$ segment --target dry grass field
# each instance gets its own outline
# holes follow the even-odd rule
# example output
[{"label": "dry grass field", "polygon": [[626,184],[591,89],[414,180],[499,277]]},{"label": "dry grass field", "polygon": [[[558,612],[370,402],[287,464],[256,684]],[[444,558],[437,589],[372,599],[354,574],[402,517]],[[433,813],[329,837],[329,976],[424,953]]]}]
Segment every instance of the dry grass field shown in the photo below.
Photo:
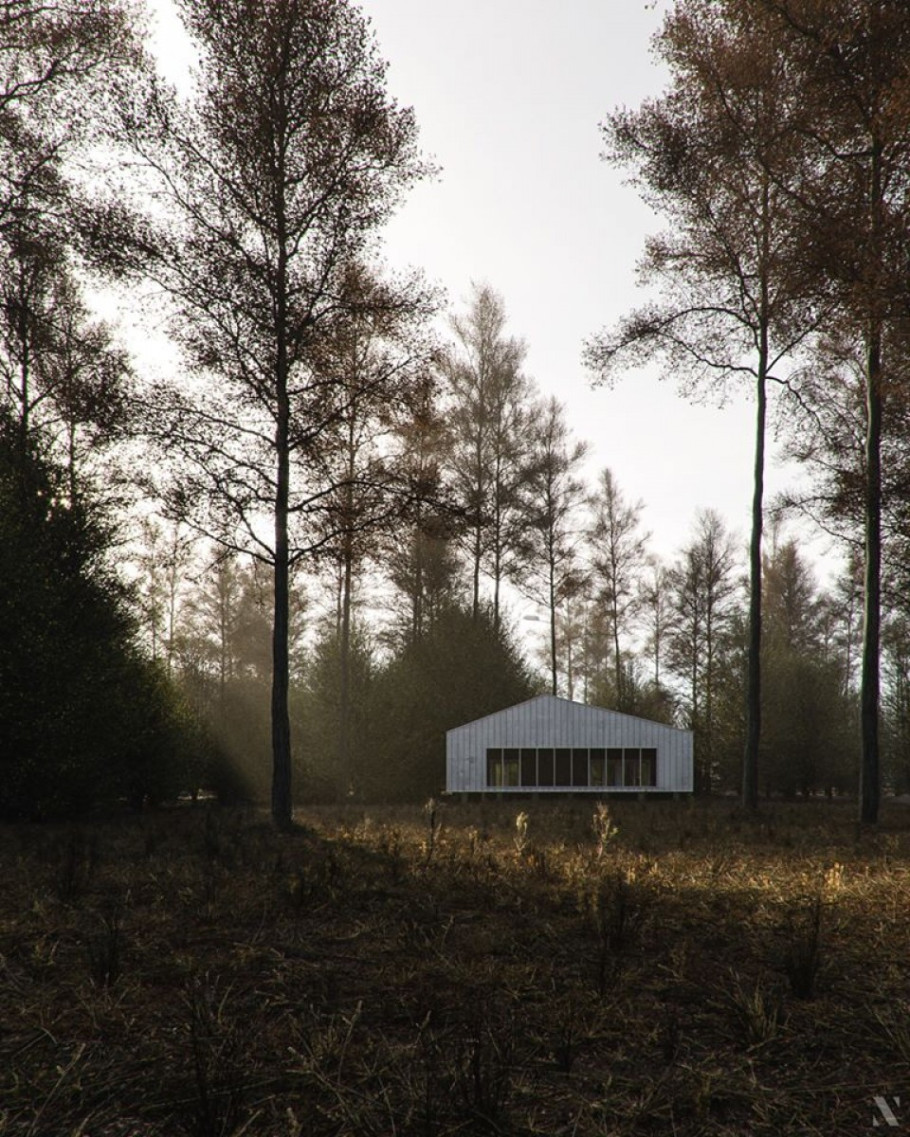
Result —
[{"label": "dry grass field", "polygon": [[853,804],[765,805],[759,819],[746,819],[731,802],[619,802],[605,815],[589,803],[526,801],[417,808],[303,809],[296,833],[280,837],[259,815],[198,808],[68,828],[11,827],[0,831],[0,1134],[69,1137],[308,1135],[432,1137],[457,1134],[598,1135],[669,1134],[839,1135],[910,1128],[910,808],[889,805],[879,833],[857,833]]}]

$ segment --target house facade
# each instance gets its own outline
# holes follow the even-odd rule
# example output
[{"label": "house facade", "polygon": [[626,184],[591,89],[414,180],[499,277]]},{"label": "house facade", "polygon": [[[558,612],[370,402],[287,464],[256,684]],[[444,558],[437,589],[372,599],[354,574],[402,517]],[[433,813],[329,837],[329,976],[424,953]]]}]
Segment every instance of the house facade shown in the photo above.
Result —
[{"label": "house facade", "polygon": [[609,794],[685,793],[693,791],[693,733],[637,717],[544,694],[446,732],[446,787],[448,793],[549,793]]}]

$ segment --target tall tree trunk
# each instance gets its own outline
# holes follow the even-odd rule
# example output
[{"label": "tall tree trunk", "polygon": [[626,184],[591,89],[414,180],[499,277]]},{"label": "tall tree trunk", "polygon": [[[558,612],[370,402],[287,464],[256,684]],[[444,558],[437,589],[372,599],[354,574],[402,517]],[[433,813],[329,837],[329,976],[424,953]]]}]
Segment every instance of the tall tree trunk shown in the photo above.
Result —
[{"label": "tall tree trunk", "polygon": [[68,446],[67,467],[68,490],[70,506],[75,507],[78,494],[76,468],[76,417],[71,414],[67,423],[67,442]]},{"label": "tall tree trunk", "polygon": [[346,530],[343,537],[339,648],[340,656],[340,702],[339,747],[340,767],[344,781],[346,793],[350,795],[355,792],[350,741],[350,682],[351,622],[354,546],[354,482],[356,470],[356,423],[355,404],[352,405],[347,424],[347,460],[345,496],[345,516]]},{"label": "tall tree trunk", "polygon": [[289,457],[289,425],[290,411],[287,387],[287,358],[286,345],[280,341],[277,371],[277,417],[275,443],[277,459],[277,480],[275,510],[274,619],[273,628],[273,664],[271,710],[273,766],[272,793],[272,818],[278,829],[290,829],[292,822],[290,729],[288,703],[289,673],[289,554],[288,521],[290,466]]},{"label": "tall tree trunk", "polygon": [[882,144],[873,138],[870,167],[870,242],[872,262],[872,308],[866,334],[866,397],[867,425],[865,443],[866,484],[865,489],[865,559],[863,640],[860,696],[862,748],[860,776],[860,822],[871,825],[878,822],[880,790],[879,749],[881,578],[881,518],[882,498],[881,475],[882,397],[882,325],[879,295],[882,271],[881,243],[882,239]]},{"label": "tall tree trunk", "polygon": [[867,349],[867,428],[865,444],[866,471],[864,608],[861,683],[860,687],[862,751],[860,778],[860,819],[863,824],[877,824],[880,800],[879,746],[881,559],[881,440],[882,418],[881,387],[881,327],[876,319],[870,328]]},{"label": "tall tree trunk", "polygon": [[714,598],[709,590],[707,597],[707,606],[705,631],[706,659],[704,688],[705,692],[704,707],[705,728],[703,735],[705,741],[704,784],[703,789],[706,794],[710,794],[713,787],[714,732],[713,713],[714,673],[714,635],[713,620]]},{"label": "tall tree trunk", "polygon": [[575,649],[574,630],[572,624],[572,613],[567,611],[564,626],[564,634],[566,646],[567,696],[569,700],[574,700],[575,672],[575,664],[574,655]]},{"label": "tall tree trunk", "polygon": [[20,455],[20,471],[23,476],[27,466],[26,457],[28,450],[30,430],[30,401],[31,397],[30,386],[31,355],[25,302],[23,300],[18,329],[21,355],[20,375],[21,407],[19,425]]},{"label": "tall tree trunk", "polygon": [[618,614],[616,606],[614,605],[612,614],[615,668],[616,699],[618,709],[624,709],[624,681],[622,671],[622,663],[620,651],[620,645],[618,629]]},{"label": "tall tree trunk", "polygon": [[502,569],[502,459],[498,443],[495,462],[493,513],[493,524],[491,537],[493,549],[493,620],[494,630],[498,635],[500,624],[500,588]]},{"label": "tall tree trunk", "polygon": [[753,494],[749,562],[750,580],[746,708],[746,737],[743,764],[742,803],[746,809],[753,811],[758,809],[759,765],[759,752],[761,732],[761,644],[762,622],[762,547],[764,462],[766,423],[766,370],[767,348],[764,342],[757,381],[757,399]]},{"label": "tall tree trunk", "polygon": [[551,682],[551,691],[554,696],[558,694],[557,660],[556,600],[555,577],[555,568],[551,560],[549,587],[550,629]]},{"label": "tall tree trunk", "polygon": [[340,706],[339,745],[341,765],[346,791],[350,795],[355,791],[350,740],[350,680],[351,624],[353,556],[348,540],[344,552],[344,570],[342,594],[342,612],[340,642]]},{"label": "tall tree trunk", "polygon": [[[700,648],[699,641],[700,629],[696,620],[694,621],[690,680],[692,713],[691,725],[693,732],[693,740],[697,751],[702,750],[703,734],[700,723],[698,657]],[[696,793],[704,793],[704,782],[702,771],[701,753],[696,753]]]},{"label": "tall tree trunk", "polygon": [[424,612],[423,580],[424,548],[425,535],[421,527],[421,514],[418,508],[418,514],[415,520],[414,537],[414,588],[412,602],[412,636],[415,643],[421,638],[423,632]]},{"label": "tall tree trunk", "polygon": [[848,564],[848,570],[850,574],[850,591],[847,605],[845,654],[844,663],[844,676],[841,691],[844,698],[848,698],[851,690],[851,679],[853,670],[854,658],[853,652],[856,612],[855,566],[851,560]]},{"label": "tall tree trunk", "polygon": [[228,570],[227,565],[223,565],[219,571],[220,578],[218,582],[219,653],[219,675],[218,700],[219,716],[223,722],[225,714],[228,643],[228,614],[227,607],[228,603],[226,574]]},{"label": "tall tree trunk", "polygon": [[[619,592],[618,569],[616,547],[616,520],[611,520],[610,547],[610,566],[612,599],[611,604],[611,615],[614,651],[615,686],[616,709],[625,710],[624,694],[625,690],[620,644],[619,623]],[[613,496],[614,504],[611,508],[611,518],[618,517],[619,505]]]},{"label": "tall tree trunk", "polygon": [[475,537],[473,555],[473,591],[472,614],[473,621],[476,623],[479,619],[480,603],[480,578],[481,560],[482,538],[480,526],[478,525],[475,531]]},{"label": "tall tree trunk", "polygon": [[343,563],[339,567],[336,584],[335,599],[336,610],[335,613],[335,627],[336,635],[340,643],[342,623],[343,595],[344,578]]},{"label": "tall tree trunk", "polygon": [[[289,688],[289,570],[290,422],[288,335],[288,244],[284,198],[279,195],[277,206],[277,232],[278,258],[276,280],[276,424],[275,447],[277,461],[275,505],[273,659],[271,710],[273,764],[272,792],[272,819],[278,830],[288,830],[292,827],[291,750],[288,698]],[[279,154],[279,186],[284,187],[284,156]],[[279,126],[284,126],[284,104],[278,107]]]},{"label": "tall tree trunk", "polygon": [[170,679],[173,673],[173,663],[175,644],[175,633],[177,601],[182,555],[182,551],[180,547],[179,528],[179,522],[174,531],[170,554],[170,561],[166,577],[168,593],[167,597],[168,607],[167,613],[168,629],[166,664],[166,673]]},{"label": "tall tree trunk", "polygon": [[749,560],[749,609],[746,706],[746,736],[743,762],[742,801],[744,808],[750,811],[758,810],[759,758],[761,735],[761,685],[763,501],[767,403],[767,376],[769,352],[769,278],[771,225],[768,172],[763,170],[762,207],[761,306],[759,316],[759,351],[756,381],[756,422],[751,526]]},{"label": "tall tree trunk", "polygon": [[502,565],[502,549],[499,528],[499,523],[497,520],[497,530],[495,536],[493,575],[493,622],[494,632],[498,635],[500,628],[500,608]]}]

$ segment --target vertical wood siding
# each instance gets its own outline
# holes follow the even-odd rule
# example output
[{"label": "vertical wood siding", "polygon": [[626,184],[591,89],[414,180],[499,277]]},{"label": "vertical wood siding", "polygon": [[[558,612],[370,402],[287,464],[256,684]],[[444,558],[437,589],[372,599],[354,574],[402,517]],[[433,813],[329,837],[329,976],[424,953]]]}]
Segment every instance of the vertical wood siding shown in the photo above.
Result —
[{"label": "vertical wood siding", "polygon": [[589,706],[549,695],[544,695],[447,731],[447,791],[452,792],[528,793],[528,787],[487,787],[486,782],[486,753],[488,748],[549,748],[564,747],[593,748],[641,747],[657,749],[657,787],[535,787],[533,792],[617,793],[690,792],[693,788],[693,743],[692,732],[602,708]]}]

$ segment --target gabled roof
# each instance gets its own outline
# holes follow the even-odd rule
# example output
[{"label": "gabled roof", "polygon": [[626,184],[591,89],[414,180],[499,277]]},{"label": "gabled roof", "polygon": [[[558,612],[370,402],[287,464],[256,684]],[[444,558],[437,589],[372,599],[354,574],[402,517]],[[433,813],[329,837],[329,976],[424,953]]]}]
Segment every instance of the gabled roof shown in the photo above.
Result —
[{"label": "gabled roof", "polygon": [[683,734],[688,734],[692,732],[668,724],[594,705],[579,702],[550,694],[542,694],[531,698],[520,703],[514,704],[466,723],[459,724],[451,729],[456,730],[475,725],[497,717],[508,711],[535,703],[548,703],[576,709],[584,713],[601,712],[612,717],[661,727],[667,730],[676,730]]}]

